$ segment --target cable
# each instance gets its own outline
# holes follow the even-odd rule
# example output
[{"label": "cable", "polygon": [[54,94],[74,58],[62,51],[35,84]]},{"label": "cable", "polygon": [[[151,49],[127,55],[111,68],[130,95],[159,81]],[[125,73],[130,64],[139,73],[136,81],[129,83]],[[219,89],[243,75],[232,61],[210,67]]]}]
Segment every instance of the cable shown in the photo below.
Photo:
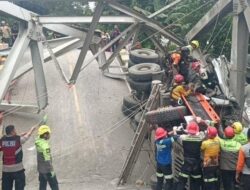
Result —
[{"label": "cable", "polygon": [[[216,28],[218,21],[219,15],[220,17],[220,11],[217,16],[215,24],[209,39],[208,41],[209,43],[212,38]],[[206,49],[209,44],[206,44],[205,48],[203,49],[207,50]]]},{"label": "cable", "polygon": [[228,23],[229,21],[230,23],[230,18],[232,17],[228,17],[227,21],[226,21],[217,33],[212,41],[207,47],[208,48],[204,50],[207,51],[208,51],[208,50],[212,45],[217,37],[225,27]]},{"label": "cable", "polygon": [[227,40],[232,27],[232,23],[231,23],[229,28],[224,42],[223,45],[222,49],[220,53],[220,57],[222,55],[224,48],[226,44],[226,42]]}]

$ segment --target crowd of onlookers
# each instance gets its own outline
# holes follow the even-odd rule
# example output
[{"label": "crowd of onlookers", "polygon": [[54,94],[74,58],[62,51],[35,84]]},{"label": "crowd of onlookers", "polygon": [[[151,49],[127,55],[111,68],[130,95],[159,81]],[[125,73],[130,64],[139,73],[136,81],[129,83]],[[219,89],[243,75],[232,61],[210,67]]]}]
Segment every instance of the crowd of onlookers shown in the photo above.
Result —
[{"label": "crowd of onlookers", "polygon": [[1,21],[0,30],[0,43],[3,43],[8,44],[9,47],[11,47],[16,39],[18,34],[18,25],[15,21],[11,27],[8,22],[4,21]]}]

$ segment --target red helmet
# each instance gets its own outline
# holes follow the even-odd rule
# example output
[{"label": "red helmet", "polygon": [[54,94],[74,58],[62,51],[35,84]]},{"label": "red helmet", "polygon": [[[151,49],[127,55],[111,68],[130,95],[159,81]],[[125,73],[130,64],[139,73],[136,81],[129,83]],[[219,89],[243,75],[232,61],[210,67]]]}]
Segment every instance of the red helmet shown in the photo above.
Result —
[{"label": "red helmet", "polygon": [[177,83],[182,83],[184,81],[184,77],[182,75],[178,74],[174,76],[174,81]]},{"label": "red helmet", "polygon": [[158,140],[167,136],[167,131],[164,129],[160,127],[161,128],[157,128],[155,134],[155,140]]},{"label": "red helmet", "polygon": [[196,70],[200,68],[201,65],[199,61],[196,61],[192,63],[191,68],[192,70]]},{"label": "red helmet", "polygon": [[224,129],[224,133],[226,138],[233,138],[235,136],[234,129],[231,127],[229,126]]},{"label": "red helmet", "polygon": [[217,135],[217,129],[214,127],[210,127],[210,125],[207,129],[208,138],[211,138],[212,139],[216,137]]},{"label": "red helmet", "polygon": [[199,131],[199,127],[197,123],[195,122],[190,122],[187,126],[187,132],[192,135],[194,135],[198,133]]}]

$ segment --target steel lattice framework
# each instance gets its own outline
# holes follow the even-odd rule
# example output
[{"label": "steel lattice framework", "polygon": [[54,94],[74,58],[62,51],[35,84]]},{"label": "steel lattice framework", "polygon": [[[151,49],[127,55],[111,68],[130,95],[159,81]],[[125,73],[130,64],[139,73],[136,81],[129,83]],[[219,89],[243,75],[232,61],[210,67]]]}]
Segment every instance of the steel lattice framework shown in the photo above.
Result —
[{"label": "steel lattice framework", "polygon": [[[117,77],[108,72],[108,67],[118,55],[120,51],[129,41],[133,36],[136,40],[136,35],[142,28],[147,30],[153,43],[162,51],[166,51],[156,39],[152,33],[156,32],[178,45],[184,45],[186,41],[193,39],[202,34],[216,19],[219,13],[220,18],[233,11],[233,29],[231,59],[230,84],[233,94],[241,105],[244,98],[244,86],[250,28],[250,0],[219,0],[211,9],[187,34],[185,39],[181,39],[156,21],[154,17],[160,14],[173,6],[175,6],[182,0],[177,0],[148,16],[139,13],[113,0],[99,0],[95,9],[93,17],[86,16],[68,17],[55,17],[41,16],[33,12],[27,10],[7,1],[0,1],[0,14],[12,17],[20,21],[19,31],[19,35],[10,52],[4,68],[1,72],[0,77],[0,103],[4,97],[12,80],[16,79],[33,69],[35,74],[37,101],[38,106],[24,105],[14,105],[1,103],[0,110],[6,110],[16,106],[20,107],[22,111],[27,111],[36,109],[39,111],[45,108],[48,104],[48,99],[45,95],[47,91],[43,69],[43,64],[51,59],[55,62],[62,77],[69,84],[75,84],[79,74],[86,66],[96,59],[98,60],[99,66],[107,76]],[[94,35],[94,32],[98,23],[127,23],[131,25],[118,36],[103,47],[100,38]],[[68,79],[55,58],[79,47],[81,51],[72,74]],[[55,48],[51,49],[43,34],[42,28],[45,28],[68,36],[67,38],[59,39],[62,43]],[[115,52],[107,60],[104,52],[108,48],[123,36],[126,36]],[[109,6],[116,10],[126,14],[128,16],[102,16],[102,11],[105,6]],[[19,65],[19,61],[28,47],[31,49],[32,61],[24,65]],[[67,25],[65,25],[71,23],[90,23],[89,30],[85,32],[78,30]],[[88,50],[92,51],[93,55],[92,59],[83,66],[84,61]],[[50,53],[43,55],[43,48],[44,44],[48,49]],[[197,51],[198,56],[203,59],[200,51]]]}]

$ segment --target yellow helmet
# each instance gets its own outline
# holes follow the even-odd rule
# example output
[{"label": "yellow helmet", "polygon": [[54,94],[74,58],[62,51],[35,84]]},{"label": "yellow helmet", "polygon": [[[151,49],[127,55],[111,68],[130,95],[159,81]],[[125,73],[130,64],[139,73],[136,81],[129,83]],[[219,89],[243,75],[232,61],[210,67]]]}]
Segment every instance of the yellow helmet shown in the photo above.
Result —
[{"label": "yellow helmet", "polygon": [[196,47],[194,48],[199,48],[200,44],[199,46],[199,41],[195,40],[193,40],[192,42],[191,40],[191,45],[194,45]]},{"label": "yellow helmet", "polygon": [[243,128],[242,124],[239,122],[234,122],[232,125],[233,128],[235,133],[238,134],[242,132]]},{"label": "yellow helmet", "polygon": [[38,130],[38,134],[39,136],[42,135],[44,135],[42,134],[49,132],[47,133],[51,133],[51,131],[49,127],[50,126],[45,125],[41,125]]}]

